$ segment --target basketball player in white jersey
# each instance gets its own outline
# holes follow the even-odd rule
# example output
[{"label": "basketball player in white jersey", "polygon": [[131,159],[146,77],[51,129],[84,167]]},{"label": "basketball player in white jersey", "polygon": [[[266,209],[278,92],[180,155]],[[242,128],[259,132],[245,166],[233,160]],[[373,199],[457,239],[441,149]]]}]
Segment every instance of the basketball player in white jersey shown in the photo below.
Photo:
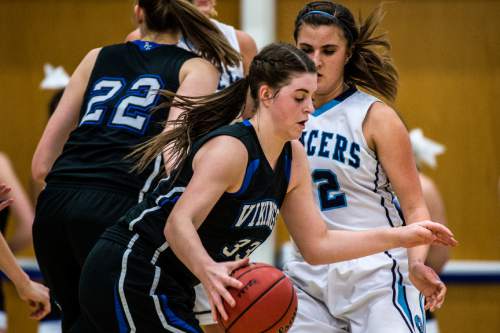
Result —
[{"label": "basketball player in white jersey", "polygon": [[[347,230],[364,230],[376,228],[394,228],[430,218],[424,201],[407,131],[395,111],[375,97],[356,88],[360,87],[394,101],[397,89],[397,73],[388,56],[379,52],[388,50],[390,45],[383,35],[374,37],[373,32],[383,15],[380,7],[358,26],[349,10],[343,6],[329,1],[316,1],[308,4],[300,11],[296,20],[294,35],[298,47],[307,53],[318,68],[318,87],[314,97],[315,111],[307,124],[301,139],[307,151],[314,187],[315,198],[330,229]],[[297,316],[290,333],[338,333],[342,332],[397,333],[423,333],[425,329],[424,308],[440,308],[447,289],[432,269],[424,265],[427,251],[426,246],[409,249],[395,249],[363,258],[329,265],[313,266],[306,263],[298,252],[285,268],[298,287],[299,305]],[[404,216],[402,220],[393,202],[393,190],[399,198]]]}]

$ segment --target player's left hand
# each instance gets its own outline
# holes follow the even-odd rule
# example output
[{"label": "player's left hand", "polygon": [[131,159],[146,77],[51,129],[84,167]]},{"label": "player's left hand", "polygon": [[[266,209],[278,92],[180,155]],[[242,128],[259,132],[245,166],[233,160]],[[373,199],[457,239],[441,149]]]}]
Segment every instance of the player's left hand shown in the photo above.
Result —
[{"label": "player's left hand", "polygon": [[422,263],[415,263],[410,265],[410,272],[409,277],[414,286],[425,296],[425,309],[428,310],[433,311],[440,308],[444,301],[447,289],[444,283],[440,279],[436,272],[431,268]]},{"label": "player's left hand", "polygon": [[49,289],[43,285],[39,283],[27,279],[26,282],[16,286],[17,291],[21,299],[27,303],[30,309],[30,318],[40,320],[48,314],[51,310],[50,298],[49,293]]}]

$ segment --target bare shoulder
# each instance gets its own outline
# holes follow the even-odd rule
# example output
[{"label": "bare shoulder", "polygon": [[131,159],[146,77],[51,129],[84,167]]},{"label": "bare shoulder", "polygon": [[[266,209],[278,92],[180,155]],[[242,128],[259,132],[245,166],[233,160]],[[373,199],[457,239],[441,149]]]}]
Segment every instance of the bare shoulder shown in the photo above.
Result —
[{"label": "bare shoulder", "polygon": [[372,150],[377,151],[377,144],[381,142],[386,142],[390,140],[396,142],[408,136],[407,130],[402,120],[395,110],[386,104],[381,102],[376,102],[371,105],[363,122],[363,131],[366,140],[369,146]]},{"label": "bare shoulder", "polygon": [[211,139],[202,146],[197,153],[193,161],[193,169],[199,161],[210,161],[213,165],[224,169],[235,168],[245,168],[248,161],[248,152],[244,144],[238,139],[234,137],[226,135],[220,135]]},{"label": "bare shoulder", "polygon": [[211,71],[209,70],[217,71],[216,67],[209,61],[203,58],[199,57],[196,57],[186,60],[181,67],[181,71],[183,69],[194,70]]},{"label": "bare shoulder", "polygon": [[236,35],[242,54],[246,51],[255,51],[253,52],[255,55],[257,48],[256,43],[254,39],[247,33],[243,31],[239,30],[236,30]]},{"label": "bare shoulder", "polygon": [[388,121],[399,123],[403,123],[395,110],[386,104],[381,102],[374,102],[370,107],[364,120],[364,124],[372,124],[380,126],[384,124]]},{"label": "bare shoulder", "polygon": [[247,33],[243,31],[236,30],[236,35],[240,49],[240,52],[242,56],[243,66],[244,71],[245,75],[249,72],[250,65],[257,52],[257,46],[253,38]]},{"label": "bare shoulder", "polygon": [[183,63],[180,69],[179,76],[181,83],[187,75],[192,74],[198,75],[206,77],[211,76],[218,78],[219,73],[216,67],[209,61],[203,58],[199,57],[195,57],[188,60]]},{"label": "bare shoulder", "polygon": [[238,139],[234,137],[225,135],[221,135],[214,138],[205,143],[196,154],[192,164],[193,171],[199,174],[203,174],[206,180],[212,182],[217,182],[226,184],[226,190],[230,192],[237,191],[241,185],[247,167],[248,159],[248,152],[244,144]]},{"label": "bare shoulder", "polygon": [[102,49],[103,48],[95,48],[91,50],[87,53],[87,54],[82,61],[83,64],[88,64],[92,66],[92,68],[98,56]]}]

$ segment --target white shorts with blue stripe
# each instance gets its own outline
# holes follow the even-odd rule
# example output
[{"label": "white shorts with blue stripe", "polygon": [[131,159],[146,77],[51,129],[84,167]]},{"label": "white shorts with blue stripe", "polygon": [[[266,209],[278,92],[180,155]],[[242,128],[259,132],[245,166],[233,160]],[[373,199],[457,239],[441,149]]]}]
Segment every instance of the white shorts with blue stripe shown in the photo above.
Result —
[{"label": "white shorts with blue stripe", "polygon": [[424,298],[408,279],[406,249],[397,249],[362,258],[328,265],[312,266],[301,260],[290,261],[285,266],[285,271],[297,286],[299,299],[298,312],[290,333],[342,333],[346,332],[355,333],[367,332],[374,333],[425,333],[425,315],[423,305]]}]

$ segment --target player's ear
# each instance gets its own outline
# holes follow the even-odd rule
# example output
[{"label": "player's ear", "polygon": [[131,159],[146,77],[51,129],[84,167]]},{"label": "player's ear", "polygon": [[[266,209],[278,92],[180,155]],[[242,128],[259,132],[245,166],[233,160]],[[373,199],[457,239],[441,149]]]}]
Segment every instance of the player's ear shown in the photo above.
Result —
[{"label": "player's ear", "polygon": [[144,21],[144,11],[137,3],[134,7],[134,13],[137,24],[142,24]]},{"label": "player's ear", "polygon": [[268,106],[272,99],[274,95],[273,89],[269,86],[265,84],[264,84],[259,87],[259,92],[258,96],[259,96],[260,103],[263,103],[264,106]]}]

